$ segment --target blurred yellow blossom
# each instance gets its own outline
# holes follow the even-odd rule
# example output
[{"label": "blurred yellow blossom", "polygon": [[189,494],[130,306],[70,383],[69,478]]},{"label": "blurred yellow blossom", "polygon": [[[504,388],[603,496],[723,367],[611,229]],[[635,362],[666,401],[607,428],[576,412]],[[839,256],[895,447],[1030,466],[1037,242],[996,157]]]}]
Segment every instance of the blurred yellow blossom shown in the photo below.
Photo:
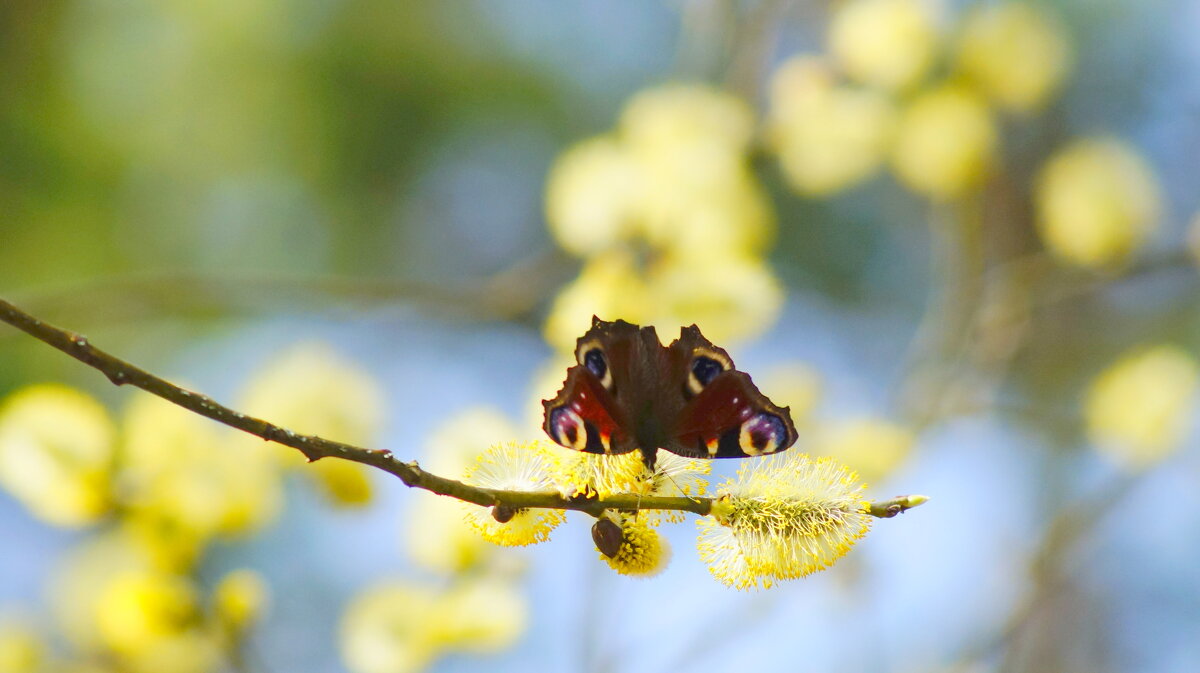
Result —
[{"label": "blurred yellow blossom", "polygon": [[753,465],[740,466],[736,480],[729,480],[716,489],[720,497],[714,502],[711,516],[699,519],[700,538],[698,546],[701,558],[715,577],[725,584],[741,589],[771,587],[776,580],[794,579],[829,567],[868,531],[871,522],[863,496],[864,486],[853,471],[828,457],[814,460],[803,454],[794,451],[755,460]]},{"label": "blurred yellow blossom", "polygon": [[415,673],[428,667],[440,653],[434,632],[437,625],[431,615],[437,608],[439,597],[434,589],[415,582],[392,581],[368,587],[354,598],[342,617],[339,640],[343,662],[352,673]]},{"label": "blurred yellow blossom", "polygon": [[512,440],[518,433],[514,423],[506,416],[494,408],[480,405],[459,410],[437,425],[431,432],[423,453],[422,464],[434,473],[456,479],[461,478],[478,457],[491,446]]},{"label": "blurred yellow blossom", "polygon": [[636,324],[645,324],[650,314],[651,302],[646,282],[631,253],[618,250],[589,258],[578,276],[563,288],[555,298],[547,316],[543,332],[547,341],[560,352],[573,352],[577,339],[590,327],[593,314],[608,320],[623,319]]},{"label": "blurred yellow blossom", "polygon": [[772,75],[769,138],[788,182],[801,193],[811,195],[828,195],[851,186],[869,177],[880,167],[887,150],[895,120],[895,112],[889,99],[880,92],[837,84],[829,66],[818,56],[796,56],[787,61]]},{"label": "blurred yellow blossom", "polygon": [[766,370],[764,377],[755,379],[761,391],[776,404],[788,408],[794,424],[799,428],[804,427],[809,421],[814,410],[821,399],[823,386],[820,374],[805,363],[789,363]]},{"label": "blurred yellow blossom", "polygon": [[[278,355],[249,381],[242,395],[241,407],[249,413],[299,433],[315,435],[354,445],[369,446],[375,439],[383,420],[383,393],[379,385],[367,371],[340,356],[324,343],[308,342],[295,345]],[[369,467],[355,463],[324,460],[305,467],[303,472],[315,479],[322,492],[335,504],[345,506],[367,505],[372,495]],[[272,454],[292,465],[304,465],[304,458],[299,452],[274,447]]]},{"label": "blurred yellow blossom", "polygon": [[87,541],[68,555],[52,584],[51,604],[67,638],[80,652],[116,656],[119,670],[135,673],[203,673],[216,670],[219,659],[218,645],[201,627],[197,591],[187,577],[157,569],[127,531],[119,528],[108,531]]},{"label": "blurred yellow blossom", "polygon": [[754,124],[753,112],[745,102],[724,91],[697,85],[677,85],[645,90],[629,102],[621,119],[622,136],[643,167],[647,238],[658,247],[680,245],[692,229],[720,239],[709,242],[714,245],[725,243],[749,250],[762,246],[769,222],[769,208],[759,196],[756,182],[746,168],[746,155]]},{"label": "blurred yellow blossom", "polygon": [[654,247],[705,254],[714,249],[730,248],[750,252],[760,252],[768,242],[774,223],[769,201],[747,167],[747,151],[754,119],[748,105],[730,94],[705,86],[675,84],[644,90],[627,104],[618,134],[585,140],[563,154],[552,169],[547,184],[547,217],[551,232],[566,251],[585,257],[604,253],[619,243],[640,239]]},{"label": "blurred yellow blossom", "polygon": [[375,438],[383,419],[383,392],[374,378],[363,368],[337,354],[329,345],[319,342],[304,342],[292,346],[277,355],[248,381],[240,397],[240,407],[249,413],[299,433],[315,435],[355,445],[369,445]]},{"label": "blurred yellow blossom", "polygon": [[643,272],[634,265],[631,257],[618,253],[596,257],[589,261],[578,278],[565,288],[556,299],[546,322],[545,334],[548,341],[562,352],[572,351],[578,337],[590,327],[592,315],[598,315],[607,320],[623,319],[636,324],[659,325],[703,324],[706,336],[720,344],[757,334],[775,321],[783,304],[783,288],[765,260],[757,256],[727,253],[718,248],[705,258],[665,255],[654,261]]},{"label": "blurred yellow blossom", "polygon": [[528,607],[525,598],[501,577],[484,575],[463,578],[444,588],[436,589],[418,583],[393,580],[369,587],[354,599],[342,618],[340,641],[343,660],[353,673],[405,673],[423,670],[444,653],[455,651],[485,654],[494,653],[510,646],[527,629]]},{"label": "blurred yellow blossom", "polygon": [[1120,140],[1108,137],[1079,139],[1057,152],[1047,163],[1038,177],[1035,194],[1038,230],[1048,250],[1061,259],[1080,266],[1097,267],[1121,261],[1138,248],[1157,227],[1161,206],[1161,191],[1152,169],[1134,148]]},{"label": "blurred yellow blossom", "polygon": [[1039,6],[1022,2],[977,5],[970,10],[959,37],[958,66],[986,94],[1000,105],[1016,111],[1030,111],[1044,104],[1060,85],[1070,69],[1072,58],[1070,43],[1058,22]]},{"label": "blurred yellow blossom", "polygon": [[247,569],[240,569],[229,572],[218,581],[213,593],[214,610],[221,623],[235,631],[242,631],[258,622],[267,610],[269,601],[269,590],[265,579],[257,572]]},{"label": "blurred yellow blossom", "polygon": [[370,503],[373,495],[373,477],[375,473],[370,467],[350,461],[335,459],[325,459],[312,464],[309,468],[322,488],[322,493],[334,504],[345,507],[355,507],[364,506]]},{"label": "blurred yellow blossom", "polygon": [[[405,534],[405,548],[410,557],[421,566],[437,572],[456,573],[475,566],[489,557],[494,549],[465,520],[461,502],[451,498],[422,496],[414,499]],[[516,435],[516,428],[504,415],[488,407],[473,407],[456,413],[434,429],[427,443],[422,464],[433,473],[455,479],[461,479],[478,457],[491,446],[509,441]]]},{"label": "blurred yellow blossom", "polygon": [[131,571],[120,573],[111,578],[100,591],[94,609],[99,633],[103,642],[111,649],[123,655],[144,651],[159,641],[182,632],[198,617],[196,590],[184,577],[156,571]]},{"label": "blurred yellow blossom", "polygon": [[670,251],[677,255],[705,259],[715,250],[759,253],[768,245],[775,224],[769,201],[748,167],[747,153],[754,129],[754,113],[744,101],[726,92],[704,85],[672,84],[644,90],[628,102],[619,123],[620,137],[638,164],[641,199],[638,223],[645,242],[658,251]]},{"label": "blurred yellow blossom", "polygon": [[1084,409],[1088,435],[1099,450],[1124,466],[1135,468],[1145,467],[1163,459],[1177,449],[1189,426],[1193,412],[1198,373],[1197,362],[1192,355],[1175,346],[1161,345],[1127,353],[1097,376],[1088,389]]},{"label": "blurred yellow blossom", "polygon": [[599,557],[619,574],[640,577],[651,577],[661,572],[669,563],[671,556],[671,548],[662,536],[646,519],[642,512],[632,515],[621,515],[617,517],[621,532],[621,541],[616,553],[612,558],[601,552]]},{"label": "blurred yellow blossom", "polygon": [[546,186],[546,216],[550,231],[562,248],[576,255],[583,256],[599,253],[632,236],[641,214],[641,177],[639,168],[631,155],[615,137],[599,136],[579,143],[562,154],[551,169]]},{"label": "blurred yellow blossom", "polygon": [[[776,321],[784,303],[784,289],[763,257],[746,255],[712,254],[707,259],[667,256],[660,260],[650,269],[648,278],[656,308],[648,324],[662,325],[667,330],[679,325],[696,324],[702,326],[705,336],[714,342],[724,344],[758,334]],[[671,337],[664,331],[663,338]]]},{"label": "blurred yellow blossom", "polygon": [[108,512],[112,506],[111,477],[116,431],[105,408],[87,394],[63,385],[42,384],[23,388],[6,399],[0,409],[0,484],[36,516],[52,524],[64,526],[79,526],[94,522]]},{"label": "blurred yellow blossom", "polygon": [[[468,484],[492,489],[531,492],[550,492],[555,490],[554,474],[552,470],[554,445],[545,439],[529,442],[509,442],[492,446],[467,468],[463,481]],[[563,511],[550,509],[527,509],[515,511],[509,520],[501,522],[494,517],[491,509],[463,502],[467,522],[488,541],[504,546],[523,546],[545,541],[552,530],[566,519]]]},{"label": "blurred yellow blossom", "polygon": [[181,572],[188,571],[197,565],[211,541],[211,531],[201,532],[189,521],[181,520],[175,509],[151,506],[134,508],[125,512],[118,526],[129,538],[130,542],[136,544],[156,568]]},{"label": "blurred yellow blossom", "polygon": [[462,572],[479,565],[490,557],[494,548],[465,521],[461,502],[452,498],[421,494],[414,499],[404,532],[404,550],[415,563],[430,571],[452,574]]},{"label": "blurred yellow blossom", "polygon": [[148,573],[154,569],[145,551],[124,528],[115,528],[91,537],[67,552],[56,569],[50,583],[50,606],[66,640],[77,649],[84,652],[99,652],[107,646],[98,629],[97,620],[101,598],[115,578],[132,573]]},{"label": "blurred yellow blossom", "polygon": [[865,480],[874,482],[887,477],[911,452],[915,438],[910,430],[898,424],[876,418],[863,417],[838,420],[823,426],[817,432],[812,445],[812,453],[821,456],[830,456],[851,467]]},{"label": "blurred yellow blossom", "polygon": [[994,121],[984,101],[969,88],[956,84],[944,84],[917,94],[902,112],[897,128],[892,163],[897,176],[908,188],[936,200],[953,199],[979,184],[992,164],[998,140]]},{"label": "blurred yellow blossom", "polygon": [[434,616],[438,625],[436,639],[445,648],[480,654],[495,654],[511,646],[527,629],[529,618],[529,608],[526,600],[509,579],[495,576],[477,576],[462,579],[439,598]]},{"label": "blurred yellow blossom", "polygon": [[218,640],[201,628],[195,626],[153,641],[145,648],[122,657],[120,669],[123,673],[220,673],[224,655]]},{"label": "blurred yellow blossom", "polygon": [[279,450],[260,441],[233,441],[230,433],[213,422],[153,396],[140,395],[133,397],[124,418],[124,439],[120,474],[124,498],[134,516],[160,520],[179,529],[172,534],[189,533],[201,542],[217,535],[237,535],[257,530],[273,520],[282,506],[282,485],[274,452]]},{"label": "blurred yellow blossom", "polygon": [[104,665],[98,662],[90,661],[72,661],[68,662],[57,662],[53,673],[119,673],[113,665]]},{"label": "blurred yellow blossom", "polygon": [[754,134],[754,112],[746,102],[729,93],[702,84],[668,84],[641,91],[627,103],[620,120],[619,128],[622,139],[651,161],[682,177],[684,183],[707,185],[724,178],[729,165],[741,163],[740,156],[747,148]]},{"label": "blurred yellow blossom", "polygon": [[774,212],[767,194],[748,167],[738,164],[721,181],[705,186],[680,184],[674,174],[662,174],[644,186],[651,195],[646,202],[641,232],[646,243],[655,249],[702,264],[716,251],[757,255],[763,252],[771,242],[775,231]]},{"label": "blurred yellow blossom", "polygon": [[38,673],[43,670],[46,646],[37,632],[27,625],[8,617],[0,618],[0,673]]},{"label": "blurred yellow blossom", "polygon": [[565,249],[586,258],[579,276],[560,291],[547,316],[544,331],[547,340],[560,352],[572,351],[576,338],[590,326],[592,315],[644,324],[702,322],[708,331],[724,331],[731,339],[760,332],[775,318],[782,293],[762,255],[773,238],[775,221],[770,199],[749,166],[749,150],[754,131],[754,114],[745,101],[719,89],[695,84],[670,84],[643,90],[627,103],[615,134],[585,141],[566,152],[551,171],[547,191],[549,228]]},{"label": "blurred yellow blossom", "polygon": [[849,0],[835,11],[829,30],[829,49],[850,76],[864,83],[888,89],[904,89],[917,83],[931,69],[938,47],[937,18],[929,3],[918,0]]}]

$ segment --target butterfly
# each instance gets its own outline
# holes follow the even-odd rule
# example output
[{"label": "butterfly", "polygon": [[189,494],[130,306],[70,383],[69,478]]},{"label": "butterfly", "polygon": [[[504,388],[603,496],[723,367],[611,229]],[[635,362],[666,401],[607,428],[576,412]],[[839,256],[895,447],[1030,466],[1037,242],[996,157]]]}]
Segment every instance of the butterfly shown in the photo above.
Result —
[{"label": "butterfly", "polygon": [[578,340],[575,352],[577,364],[568,368],[564,385],[553,399],[544,400],[544,429],[551,439],[565,447],[596,454],[623,454],[639,449],[648,468],[653,466],[658,448],[689,458],[737,458],[769,454],[789,448],[798,437],[787,407],[778,407],[759,391],[747,374],[736,369],[727,352],[706,339],[695,325],[681,328],[680,337],[664,348],[652,326],[643,327],[620,320],[609,322],[593,317],[592,327]]}]

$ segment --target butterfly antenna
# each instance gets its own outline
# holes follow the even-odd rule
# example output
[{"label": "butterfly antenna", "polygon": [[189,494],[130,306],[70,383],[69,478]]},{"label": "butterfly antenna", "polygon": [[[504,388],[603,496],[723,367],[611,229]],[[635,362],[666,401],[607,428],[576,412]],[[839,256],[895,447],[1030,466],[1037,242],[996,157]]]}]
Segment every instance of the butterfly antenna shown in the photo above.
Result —
[{"label": "butterfly antenna", "polygon": [[689,499],[698,504],[701,502],[697,498],[690,494],[686,493],[680,485],[676,482],[672,476],[664,472],[663,476],[667,478],[675,487],[681,496]]},{"label": "butterfly antenna", "polygon": [[[701,502],[691,495],[685,492],[683,488],[679,484],[672,476],[664,470],[661,472],[661,476],[665,478],[673,485],[680,496],[687,498],[698,504]],[[651,474],[650,478],[652,487],[654,486],[654,481],[660,473],[658,472],[657,461],[656,466],[650,469]]]}]

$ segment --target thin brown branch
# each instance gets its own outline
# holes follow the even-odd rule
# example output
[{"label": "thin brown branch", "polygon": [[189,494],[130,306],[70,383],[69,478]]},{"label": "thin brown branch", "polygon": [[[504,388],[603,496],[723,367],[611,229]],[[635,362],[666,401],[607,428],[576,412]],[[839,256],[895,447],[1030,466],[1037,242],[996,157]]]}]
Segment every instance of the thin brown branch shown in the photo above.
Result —
[{"label": "thin brown branch", "polygon": [[[311,435],[301,434],[229,408],[202,394],[184,389],[92,345],[87,337],[50,325],[0,298],[0,320],[9,324],[101,372],[116,386],[132,385],[200,415],[267,440],[297,449],[311,462],[327,457],[339,458],[372,466],[398,477],[404,484],[486,507],[502,506],[510,509],[545,508],[581,511],[598,517],[605,509],[627,510],[648,509],[685,511],[707,516],[713,500],[708,498],[669,497],[623,494],[597,498],[568,498],[553,492],[528,492],[496,490],[469,485],[424,471],[417,463],[399,460],[388,450],[363,448]],[[871,514],[886,518],[911,507],[913,495],[871,505]]]}]

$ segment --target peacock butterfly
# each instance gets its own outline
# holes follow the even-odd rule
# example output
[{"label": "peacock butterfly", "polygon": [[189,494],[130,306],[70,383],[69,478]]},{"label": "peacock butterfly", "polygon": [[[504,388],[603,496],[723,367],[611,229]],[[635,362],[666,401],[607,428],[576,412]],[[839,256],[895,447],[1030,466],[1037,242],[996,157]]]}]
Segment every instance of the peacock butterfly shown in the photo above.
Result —
[{"label": "peacock butterfly", "polygon": [[642,327],[620,320],[610,322],[594,317],[592,327],[576,342],[576,365],[569,368],[563,387],[553,399],[544,400],[544,430],[556,443],[569,448],[596,454],[624,454],[639,449],[647,466],[653,467],[658,447],[688,458],[736,458],[774,453],[790,447],[798,438],[788,408],[775,405],[755,387],[749,375],[737,370],[728,354],[705,338],[695,325],[682,328],[680,337],[664,348],[652,326]]}]

